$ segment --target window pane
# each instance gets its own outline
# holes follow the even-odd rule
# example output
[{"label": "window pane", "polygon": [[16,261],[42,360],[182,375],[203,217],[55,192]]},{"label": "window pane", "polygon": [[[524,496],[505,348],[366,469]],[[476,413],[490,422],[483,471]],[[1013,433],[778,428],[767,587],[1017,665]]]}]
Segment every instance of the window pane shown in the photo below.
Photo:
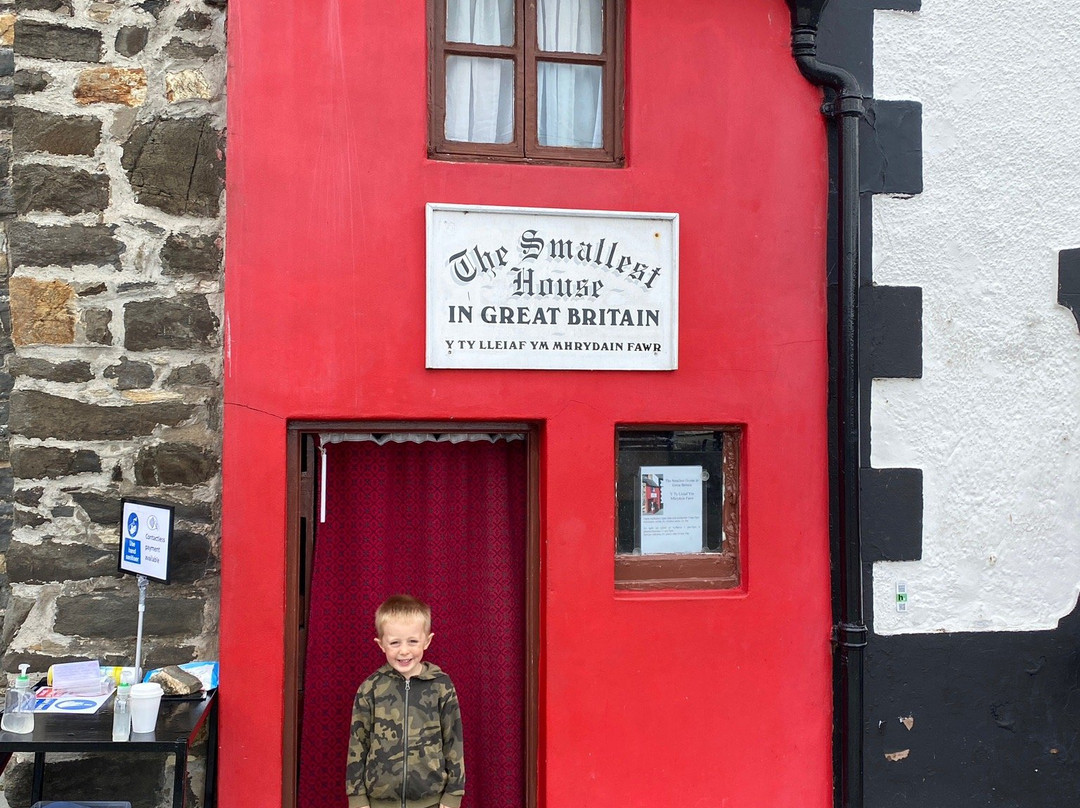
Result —
[{"label": "window pane", "polygon": [[603,0],[537,0],[537,43],[540,50],[598,54],[603,51]]},{"label": "window pane", "polygon": [[509,46],[514,44],[514,0],[447,0],[446,41],[489,45]]},{"label": "window pane", "polygon": [[547,62],[538,62],[538,137],[540,145],[582,148],[603,148],[603,122],[604,124],[602,89],[603,68],[593,65],[581,65]]},{"label": "window pane", "polygon": [[446,93],[445,136],[448,140],[479,143],[511,143],[514,137],[514,66],[512,60],[452,55],[446,58]]},{"label": "window pane", "polygon": [[653,431],[627,431],[619,431],[617,468],[618,532],[615,551],[620,554],[692,553],[719,553],[725,550],[724,506],[727,493],[725,485],[734,485],[734,480],[725,480],[724,441],[733,438],[719,430]]}]

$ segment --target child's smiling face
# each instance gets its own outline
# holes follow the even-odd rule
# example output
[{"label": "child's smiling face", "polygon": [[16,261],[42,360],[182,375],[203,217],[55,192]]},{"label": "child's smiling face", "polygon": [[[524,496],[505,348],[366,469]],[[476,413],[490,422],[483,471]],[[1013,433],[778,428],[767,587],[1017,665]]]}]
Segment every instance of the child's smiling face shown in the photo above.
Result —
[{"label": "child's smiling face", "polygon": [[375,641],[386,656],[388,663],[404,677],[409,678],[421,672],[423,654],[433,638],[433,633],[428,633],[423,617],[387,618],[383,624],[381,634]]}]

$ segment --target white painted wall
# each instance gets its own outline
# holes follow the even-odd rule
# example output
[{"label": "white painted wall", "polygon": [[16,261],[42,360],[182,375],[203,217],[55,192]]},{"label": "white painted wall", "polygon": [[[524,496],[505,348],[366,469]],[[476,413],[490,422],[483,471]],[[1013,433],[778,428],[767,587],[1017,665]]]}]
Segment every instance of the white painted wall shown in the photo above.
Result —
[{"label": "white painted wall", "polygon": [[[874,204],[874,279],[877,284],[922,286],[924,367],[922,380],[875,380],[872,393],[872,464],[876,467],[920,467],[924,473],[923,560],[874,565],[874,630],[880,633],[1049,629],[1075,607],[1080,584],[1080,336],[1071,313],[1056,303],[1058,249],[1080,247],[1080,4],[1066,0],[981,1],[924,0],[920,13],[877,12],[875,24],[875,97],[882,99],[913,99],[923,103],[924,194],[910,199],[876,197]],[[896,581],[906,581],[910,595],[909,611],[899,614],[894,603]]]}]

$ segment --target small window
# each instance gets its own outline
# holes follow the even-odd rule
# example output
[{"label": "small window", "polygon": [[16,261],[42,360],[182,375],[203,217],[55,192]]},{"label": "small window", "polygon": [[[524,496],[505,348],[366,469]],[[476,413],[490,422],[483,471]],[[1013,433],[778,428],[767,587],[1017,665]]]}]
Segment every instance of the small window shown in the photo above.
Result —
[{"label": "small window", "polygon": [[698,428],[684,427],[677,429],[621,427],[617,432],[617,527],[615,565],[616,588],[624,590],[703,589],[737,588],[741,581],[739,558],[740,509],[739,505],[741,428],[736,426],[711,426]]},{"label": "small window", "polygon": [[622,0],[429,0],[431,43],[430,85],[431,91],[429,154],[434,157],[569,164],[621,165],[622,53]]}]

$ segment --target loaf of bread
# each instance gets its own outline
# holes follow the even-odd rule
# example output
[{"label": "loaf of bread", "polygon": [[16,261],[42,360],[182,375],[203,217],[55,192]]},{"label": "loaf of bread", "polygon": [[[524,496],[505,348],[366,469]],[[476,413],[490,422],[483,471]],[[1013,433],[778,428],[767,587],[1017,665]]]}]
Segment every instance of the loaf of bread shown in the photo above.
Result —
[{"label": "loaf of bread", "polygon": [[202,691],[202,683],[200,679],[176,666],[168,666],[152,674],[149,681],[160,684],[165,695],[188,695]]}]

